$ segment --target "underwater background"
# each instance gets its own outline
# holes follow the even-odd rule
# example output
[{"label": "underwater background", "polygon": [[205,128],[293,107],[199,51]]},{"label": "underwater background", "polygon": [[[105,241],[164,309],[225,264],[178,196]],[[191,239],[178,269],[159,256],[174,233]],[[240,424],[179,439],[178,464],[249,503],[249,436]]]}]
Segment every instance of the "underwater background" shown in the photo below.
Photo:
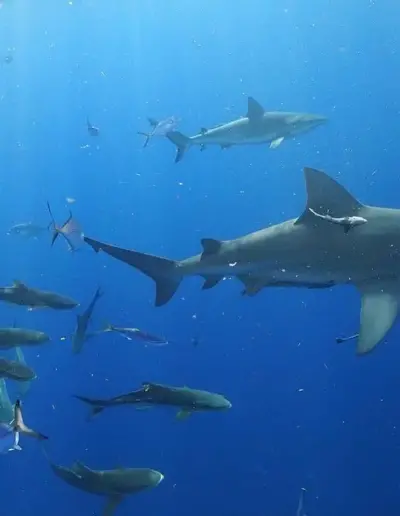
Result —
[{"label": "underwater background", "polygon": [[[309,516],[398,514],[400,507],[399,325],[394,328],[386,342],[364,358],[356,356],[353,342],[336,345],[335,337],[359,331],[359,293],[350,286],[324,290],[266,289],[254,298],[241,296],[239,283],[228,279],[210,291],[201,291],[201,278],[187,278],[169,305],[154,308],[154,286],[148,278],[103,254],[96,255],[87,245],[77,253],[68,253],[60,241],[50,248],[50,237],[27,241],[6,234],[11,225],[29,220],[48,225],[47,200],[59,221],[68,217],[67,197],[77,200],[71,208],[86,234],[124,247],[178,259],[200,252],[200,238],[230,239],[298,215],[305,207],[304,165],[324,169],[364,203],[400,208],[398,142],[399,130],[400,4],[387,0],[217,1],[161,0],[4,0],[0,13],[0,54],[13,53],[13,62],[0,65],[0,255],[1,285],[11,284],[14,279],[74,297],[86,308],[99,284],[105,293],[95,310],[93,325],[135,326],[172,339],[168,347],[147,347],[107,333],[89,341],[80,355],[72,355],[70,338],[75,325],[75,312],[33,311],[1,304],[1,325],[34,327],[50,334],[53,342],[37,349],[24,349],[26,360],[39,374],[24,402],[24,418],[50,436],[49,455],[63,465],[78,459],[94,468],[149,467],[160,470],[166,477],[157,489],[126,499],[116,515],[152,514],[240,516],[295,515],[301,488],[305,488],[305,513]],[[181,163],[174,164],[175,148],[164,138],[154,138],[146,149],[137,131],[148,130],[147,118],[181,117],[180,130],[187,134],[246,114],[248,94],[256,98],[266,109],[322,113],[330,119],[328,125],[270,151],[266,145],[189,151]],[[100,514],[103,501],[60,482],[51,471],[37,442],[23,442],[23,452],[0,456],[1,514]],[[196,414],[185,421],[176,421],[173,412],[158,410],[140,412],[127,408],[109,410],[88,424],[86,407],[72,397],[73,393],[105,398],[135,389],[144,380],[223,392],[234,404],[226,414]],[[86,129],[87,116],[102,132],[93,140]]]}]

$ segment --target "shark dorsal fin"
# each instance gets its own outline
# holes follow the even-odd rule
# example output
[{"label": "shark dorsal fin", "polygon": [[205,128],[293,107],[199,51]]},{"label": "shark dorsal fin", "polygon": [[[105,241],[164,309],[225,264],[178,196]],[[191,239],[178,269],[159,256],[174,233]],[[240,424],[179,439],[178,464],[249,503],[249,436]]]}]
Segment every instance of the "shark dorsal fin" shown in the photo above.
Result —
[{"label": "shark dorsal fin", "polygon": [[13,287],[19,289],[27,289],[27,287],[24,283],[19,280],[15,279],[13,282]]},{"label": "shark dorsal fin", "polygon": [[264,114],[265,111],[263,107],[252,97],[248,97],[248,105],[247,118],[251,121],[256,121],[260,119]]},{"label": "shark dorsal fin", "polygon": [[201,240],[202,248],[203,246],[203,251],[202,256],[212,255],[213,254],[217,254],[221,248],[222,242],[218,240],[209,238],[205,238]]},{"label": "shark dorsal fin", "polygon": [[310,208],[316,212],[324,215],[328,214],[333,217],[354,216],[363,206],[360,202],[351,195],[343,186],[323,172],[310,168],[304,168],[307,193],[307,205],[305,210],[301,216],[297,219],[296,224],[309,223],[316,224],[315,217],[310,211]]}]

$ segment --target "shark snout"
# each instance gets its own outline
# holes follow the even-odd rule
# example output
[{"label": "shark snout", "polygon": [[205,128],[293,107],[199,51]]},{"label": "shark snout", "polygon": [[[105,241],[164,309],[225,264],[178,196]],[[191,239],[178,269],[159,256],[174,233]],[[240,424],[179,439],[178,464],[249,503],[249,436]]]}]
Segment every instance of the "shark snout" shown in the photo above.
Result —
[{"label": "shark snout", "polygon": [[150,480],[149,484],[155,487],[159,485],[163,480],[164,479],[164,475],[160,472],[155,470],[152,470],[150,474]]}]

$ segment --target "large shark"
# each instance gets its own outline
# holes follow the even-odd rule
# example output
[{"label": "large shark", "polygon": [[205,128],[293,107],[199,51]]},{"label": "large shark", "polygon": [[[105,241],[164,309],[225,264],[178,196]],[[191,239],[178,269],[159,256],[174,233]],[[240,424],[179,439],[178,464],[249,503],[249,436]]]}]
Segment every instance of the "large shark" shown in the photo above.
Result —
[{"label": "large shark", "polygon": [[[156,282],[156,307],[167,303],[175,293],[183,277],[190,275],[200,275],[205,278],[204,289],[213,287],[224,277],[237,277],[245,286],[244,294],[252,295],[269,286],[327,288],[342,284],[349,284],[358,287],[362,297],[357,353],[362,354],[369,352],[383,339],[396,320],[400,305],[400,210],[363,205],[342,186],[323,172],[306,167],[305,176],[308,196],[306,208],[300,217],[277,224],[233,240],[221,241],[210,239],[202,239],[203,253],[180,261],[175,261],[120,248],[87,238],[86,242],[96,251],[100,250],[138,269]],[[310,209],[318,213],[325,213],[334,217],[351,216],[363,217],[368,223],[358,226],[346,235],[341,227],[314,216]]]},{"label": "large shark", "polygon": [[171,131],[165,135],[178,147],[175,162],[179,162],[183,157],[186,150],[191,146],[198,145],[203,150],[209,145],[218,145],[224,149],[235,145],[262,144],[269,143],[271,148],[276,148],[286,139],[308,131],[325,123],[328,119],[323,116],[311,114],[291,112],[268,112],[252,97],[248,97],[248,108],[246,116],[210,129],[202,128],[199,134],[188,137],[177,131]]}]

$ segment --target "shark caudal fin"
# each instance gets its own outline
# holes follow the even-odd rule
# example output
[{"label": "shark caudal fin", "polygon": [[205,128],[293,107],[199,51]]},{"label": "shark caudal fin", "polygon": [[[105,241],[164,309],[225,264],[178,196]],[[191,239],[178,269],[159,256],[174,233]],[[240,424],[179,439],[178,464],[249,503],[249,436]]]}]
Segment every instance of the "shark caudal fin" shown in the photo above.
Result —
[{"label": "shark caudal fin", "polygon": [[170,141],[176,145],[177,149],[175,160],[175,164],[182,160],[186,151],[190,145],[190,138],[177,131],[167,132],[166,136]]},{"label": "shark caudal fin", "polygon": [[107,254],[137,269],[154,280],[156,284],[156,295],[155,306],[161,306],[167,303],[173,296],[179,287],[182,277],[178,271],[177,262],[168,259],[121,248],[100,242],[84,236],[84,241],[92,247],[97,252],[101,250]]},{"label": "shark caudal fin", "polygon": [[145,142],[144,140],[143,148],[147,147],[148,144],[150,140],[151,135],[149,133],[143,132],[139,132],[138,130],[137,134],[145,137]]},{"label": "shark caudal fin", "polygon": [[77,395],[73,395],[73,397],[85,403],[90,406],[90,412],[87,420],[91,420],[92,418],[100,413],[106,408],[103,400],[92,399],[85,397]]}]

